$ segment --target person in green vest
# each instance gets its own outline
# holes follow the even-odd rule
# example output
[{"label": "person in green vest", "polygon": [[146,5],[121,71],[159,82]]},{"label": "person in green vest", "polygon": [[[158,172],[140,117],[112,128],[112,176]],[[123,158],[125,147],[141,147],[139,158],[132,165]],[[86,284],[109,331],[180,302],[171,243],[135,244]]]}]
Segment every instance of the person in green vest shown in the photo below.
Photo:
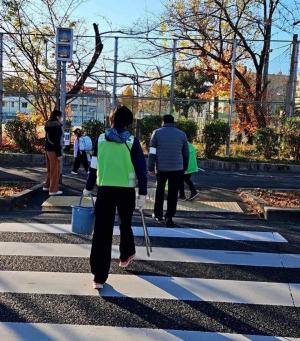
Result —
[{"label": "person in green vest", "polygon": [[[145,204],[147,192],[147,170],[145,158],[139,140],[128,131],[128,127],[133,123],[133,114],[126,106],[121,106],[116,108],[110,118],[111,128],[99,136],[96,142],[85,189],[83,191],[84,196],[90,195],[96,182],[98,189],[97,199],[95,205],[95,213],[96,217],[95,222],[90,259],[91,272],[94,276],[93,285],[94,289],[102,289],[108,277],[111,262],[112,240],[116,209],[117,208],[120,225],[120,243],[119,248],[120,252],[119,267],[126,268],[135,257],[135,248],[133,232],[131,226],[133,213],[135,208],[142,209]],[[136,183],[136,179],[138,184],[138,194],[137,201],[135,191]]]},{"label": "person in green vest", "polygon": [[[188,144],[189,150],[189,161],[187,170],[185,171],[184,178],[180,186],[179,193],[179,199],[182,200],[189,200],[189,201],[193,200],[199,196],[199,192],[196,189],[192,181],[192,174],[198,172],[197,151],[193,144],[189,142]],[[184,184],[185,183],[189,186],[190,192],[190,197],[187,199],[185,195]]]}]

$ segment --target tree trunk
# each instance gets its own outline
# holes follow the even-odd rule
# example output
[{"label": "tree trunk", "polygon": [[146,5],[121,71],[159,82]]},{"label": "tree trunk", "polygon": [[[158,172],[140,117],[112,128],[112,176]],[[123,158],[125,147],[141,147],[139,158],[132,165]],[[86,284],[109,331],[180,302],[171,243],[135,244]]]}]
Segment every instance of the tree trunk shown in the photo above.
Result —
[{"label": "tree trunk", "polygon": [[214,120],[218,119],[219,117],[219,97],[214,97],[214,101],[213,116]]}]

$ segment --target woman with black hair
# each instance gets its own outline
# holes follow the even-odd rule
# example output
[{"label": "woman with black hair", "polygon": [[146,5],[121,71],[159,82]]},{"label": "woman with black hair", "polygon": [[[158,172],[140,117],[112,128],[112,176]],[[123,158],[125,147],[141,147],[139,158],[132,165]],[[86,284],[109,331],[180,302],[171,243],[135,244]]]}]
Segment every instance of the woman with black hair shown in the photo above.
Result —
[{"label": "woman with black hair", "polygon": [[61,143],[62,135],[62,119],[63,119],[61,111],[57,110],[53,110],[50,116],[50,119],[46,122],[45,127],[45,134],[46,132],[45,141],[45,149],[47,169],[47,178],[43,188],[44,191],[49,191],[49,196],[60,195],[64,192],[59,190],[60,169],[60,165],[62,161],[62,147]]},{"label": "woman with black hair", "polygon": [[[90,171],[83,194],[89,195],[97,181],[98,191],[95,207],[95,211],[96,217],[90,259],[91,271],[94,276],[94,280],[93,285],[95,289],[101,289],[107,280],[111,261],[112,237],[115,218],[115,212],[117,208],[120,224],[120,257],[119,266],[125,268],[128,266],[135,256],[135,247],[133,233],[131,226],[133,213],[135,208],[141,209],[144,207],[147,193],[147,171],[145,158],[139,140],[128,131],[128,126],[132,124],[133,120],[133,114],[127,107],[121,106],[114,111],[110,118],[111,128],[99,137],[94,148],[94,155],[91,162]],[[135,192],[136,178],[139,190],[137,201]]]}]

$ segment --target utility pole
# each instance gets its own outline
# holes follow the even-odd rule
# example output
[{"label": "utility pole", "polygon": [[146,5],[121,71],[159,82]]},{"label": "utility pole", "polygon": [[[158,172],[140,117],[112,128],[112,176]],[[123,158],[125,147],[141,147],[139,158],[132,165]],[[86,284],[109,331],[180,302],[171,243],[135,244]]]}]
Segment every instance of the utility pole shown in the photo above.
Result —
[{"label": "utility pole", "polygon": [[236,57],[237,41],[238,40],[234,39],[232,45],[232,54],[231,71],[231,75],[230,94],[230,98],[229,105],[230,105],[228,118],[229,134],[226,147],[226,155],[230,157],[230,147],[231,127],[231,123],[232,119],[234,102],[235,92],[235,83],[234,85],[235,75]]},{"label": "utility pole", "polygon": [[162,81],[162,74],[160,69],[157,65],[156,67],[160,78],[160,92],[159,107],[159,115],[161,115],[162,105],[162,84],[163,86]]},{"label": "utility pole", "polygon": [[117,105],[117,75],[118,57],[118,37],[115,37],[114,57],[114,69],[113,86],[113,90],[112,97],[113,95],[112,102],[113,107],[114,109]]},{"label": "utility pole", "polygon": [[173,47],[172,64],[172,71],[171,78],[170,95],[170,108],[169,113],[171,114],[173,113],[174,99],[174,91],[175,83],[175,79],[176,55],[176,51],[177,41],[175,38],[173,41]]},{"label": "utility pole", "polygon": [[295,99],[297,84],[298,61],[299,45],[298,38],[298,34],[294,34],[293,36],[292,47],[291,59],[290,68],[289,78],[287,87],[286,102],[286,113],[288,117],[291,117],[294,111],[295,107]]},{"label": "utility pole", "polygon": [[3,33],[0,33],[0,146],[2,146],[3,140],[3,130],[2,126],[3,120]]},{"label": "utility pole", "polygon": [[297,39],[295,51],[294,64],[293,84],[292,105],[291,116],[293,115],[295,111],[296,99],[297,82],[298,74],[299,55],[299,43],[298,39]]}]

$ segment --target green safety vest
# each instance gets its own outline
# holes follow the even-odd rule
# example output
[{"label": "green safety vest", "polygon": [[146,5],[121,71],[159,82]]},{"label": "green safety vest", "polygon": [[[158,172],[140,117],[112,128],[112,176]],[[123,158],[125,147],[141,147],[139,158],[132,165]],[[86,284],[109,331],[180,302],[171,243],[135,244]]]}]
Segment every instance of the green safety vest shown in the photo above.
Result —
[{"label": "green safety vest", "polygon": [[124,143],[120,143],[108,141],[105,138],[105,134],[100,134],[98,141],[97,170],[97,185],[100,186],[123,187],[128,188],[134,188],[136,184],[136,179],[134,167],[131,160],[131,156],[130,151],[132,148],[134,141],[134,136],[132,136]]},{"label": "green safety vest", "polygon": [[185,173],[185,174],[189,174],[193,173],[198,172],[197,154],[197,151],[195,147],[190,143],[188,143],[189,149],[189,161],[188,168]]}]

